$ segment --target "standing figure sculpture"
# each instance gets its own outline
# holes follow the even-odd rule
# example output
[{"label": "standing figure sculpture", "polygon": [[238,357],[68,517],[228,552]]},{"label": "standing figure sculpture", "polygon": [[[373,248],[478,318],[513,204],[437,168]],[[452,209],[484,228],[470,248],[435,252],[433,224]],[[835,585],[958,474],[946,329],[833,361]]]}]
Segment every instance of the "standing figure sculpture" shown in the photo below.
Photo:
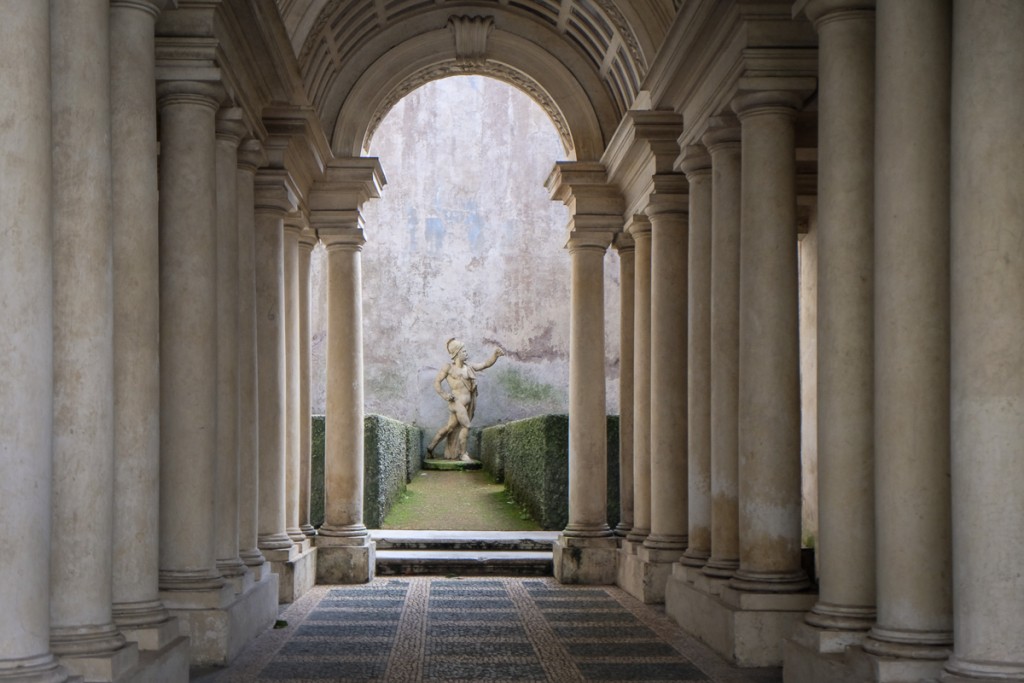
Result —
[{"label": "standing figure sculpture", "polygon": [[[436,433],[427,448],[428,457],[433,458],[433,451],[442,439],[447,438],[445,453],[445,458],[470,461],[467,446],[469,430],[474,415],[477,392],[476,373],[492,366],[504,352],[499,348],[495,350],[489,359],[481,363],[467,363],[468,353],[463,343],[452,337],[445,345],[452,360],[441,368],[434,381],[434,389],[447,403],[450,413],[448,423]],[[448,385],[447,392],[441,384],[446,381]]]}]

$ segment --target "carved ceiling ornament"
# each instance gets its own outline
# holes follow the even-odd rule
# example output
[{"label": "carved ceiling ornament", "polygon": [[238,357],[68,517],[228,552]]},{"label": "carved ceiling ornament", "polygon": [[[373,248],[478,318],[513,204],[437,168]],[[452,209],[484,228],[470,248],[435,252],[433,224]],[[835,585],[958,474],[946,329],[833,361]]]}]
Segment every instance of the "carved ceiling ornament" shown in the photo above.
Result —
[{"label": "carved ceiling ornament", "polygon": [[469,65],[483,66],[487,58],[487,40],[494,27],[494,16],[451,16],[446,25],[452,32],[457,63],[464,66]]},{"label": "carved ceiling ornament", "polygon": [[570,129],[566,119],[550,95],[535,81],[523,72],[500,63],[488,62],[479,64],[454,61],[445,61],[425,68],[413,73],[404,80],[383,99],[370,119],[362,148],[368,152],[374,134],[383,119],[399,101],[414,90],[429,82],[452,76],[469,75],[477,75],[490,77],[500,80],[521,90],[534,100],[548,115],[560,135],[567,157],[571,156],[574,146]]}]

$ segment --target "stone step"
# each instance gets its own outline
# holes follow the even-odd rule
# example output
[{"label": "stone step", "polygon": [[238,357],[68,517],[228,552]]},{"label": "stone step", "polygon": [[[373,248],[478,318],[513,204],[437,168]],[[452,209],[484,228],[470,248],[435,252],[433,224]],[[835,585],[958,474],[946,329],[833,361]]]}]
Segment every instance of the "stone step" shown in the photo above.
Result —
[{"label": "stone step", "polygon": [[547,576],[553,573],[552,551],[483,551],[461,550],[457,551],[423,550],[376,550],[376,573],[380,576],[407,575],[470,575],[515,576]]},{"label": "stone step", "polygon": [[378,553],[385,550],[485,551],[533,551],[550,553],[551,549],[559,534],[557,531],[440,531],[405,530],[370,530],[370,536],[376,543]]}]

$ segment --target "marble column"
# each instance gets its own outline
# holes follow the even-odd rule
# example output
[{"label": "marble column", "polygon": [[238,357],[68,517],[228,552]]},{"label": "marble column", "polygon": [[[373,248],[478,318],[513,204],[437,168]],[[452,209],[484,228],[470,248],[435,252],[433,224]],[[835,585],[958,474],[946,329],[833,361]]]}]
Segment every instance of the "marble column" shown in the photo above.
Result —
[{"label": "marble column", "polygon": [[242,142],[237,151],[238,255],[238,349],[239,425],[238,440],[239,474],[239,556],[251,570],[262,572],[266,560],[258,546],[259,524],[259,450],[257,330],[255,291],[255,201],[254,186],[256,170],[267,161],[259,140],[250,139]]},{"label": "marble column", "polygon": [[822,631],[818,650],[838,652],[861,640],[875,618],[874,454],[873,267],[874,234],[873,193],[874,171],[872,146],[864,143],[874,135],[874,0],[811,0],[805,10],[819,34],[818,196],[817,213],[818,241],[817,371],[818,383],[818,469],[819,525],[817,556],[819,571],[819,600],[805,620]]},{"label": "marble column", "polygon": [[215,117],[222,91],[214,82],[170,81],[158,84],[161,135],[159,164],[160,220],[160,366],[161,375],[160,578],[161,595],[220,591],[225,582],[215,564],[215,487],[217,391],[216,258],[216,173]]},{"label": "marble column", "polygon": [[712,191],[711,160],[704,147],[695,145],[685,149],[682,164],[689,185],[688,308],[688,395],[687,399],[688,421],[688,545],[681,562],[687,566],[702,567],[710,557],[711,539],[711,270],[712,248]]},{"label": "marble column", "polygon": [[52,158],[53,162],[53,480],[51,552],[50,647],[73,672],[101,680],[114,678],[138,660],[135,646],[126,647],[125,639],[113,622],[112,610],[114,458],[113,409],[113,322],[110,125],[109,4],[95,1],[59,5],[51,15]]},{"label": "marble column", "polygon": [[292,214],[285,218],[283,251],[284,267],[284,306],[286,405],[285,430],[285,481],[286,533],[295,543],[300,543],[307,538],[299,526],[300,452],[300,412],[301,408],[299,394],[300,381],[299,286],[299,237],[304,219],[298,214]]},{"label": "marble column", "polygon": [[[0,79],[5,94],[0,100],[0,156],[0,231],[4,236],[4,248],[0,250],[0,308],[8,322],[0,327],[0,372],[5,388],[0,394],[0,449],[4,463],[0,486],[0,546],[11,550],[0,556],[0,574],[10,578],[0,583],[0,610],[19,617],[0,620],[0,681],[30,681],[34,683],[58,683],[67,679],[67,674],[50,652],[50,567],[53,388],[53,302],[51,210],[50,7],[48,3],[5,0],[0,3]],[[24,391],[13,391],[9,387],[25,387]]]},{"label": "marble column", "polygon": [[317,242],[315,234],[308,229],[300,235],[299,244],[299,388],[299,423],[300,441],[299,456],[300,462],[299,491],[299,527],[307,537],[315,537],[316,531],[311,524],[311,460],[312,450],[311,395],[311,337],[310,328],[311,262],[312,252]]},{"label": "marble column", "polygon": [[651,472],[651,532],[644,541],[644,548],[661,551],[653,561],[662,562],[678,559],[686,547],[688,526],[687,443],[687,375],[688,203],[685,177],[681,174],[659,174],[654,177],[655,188],[646,211],[652,226],[651,253],[651,358],[650,382],[651,402],[650,432]]},{"label": "marble column", "polygon": [[255,303],[257,317],[258,397],[258,444],[259,458],[258,487],[259,493],[258,546],[269,559],[271,552],[275,559],[288,558],[294,543],[286,532],[286,459],[285,425],[286,421],[285,346],[284,217],[295,205],[295,197],[275,171],[257,171],[255,187]]},{"label": "marble column", "polygon": [[1024,519],[1024,451],[1024,254],[1020,247],[1024,238],[1021,186],[1024,181],[1024,160],[1019,145],[1024,136],[1024,3],[953,0],[951,151],[951,440],[954,646],[943,681],[1024,681],[1024,650],[1021,635],[1024,625],[1024,536],[1021,524]]},{"label": "marble column", "polygon": [[111,100],[119,104],[111,112],[111,128],[118,133],[111,139],[113,262],[114,445],[113,618],[125,635],[145,649],[160,649],[171,634],[163,631],[172,627],[158,593],[159,543],[138,541],[158,538],[159,525],[160,394],[159,383],[159,207],[157,191],[156,100],[154,73],[154,23],[161,3],[116,0],[110,4],[111,53]]},{"label": "marble column", "polygon": [[711,554],[702,572],[710,577],[726,579],[732,576],[739,564],[738,505],[738,391],[741,169],[741,136],[738,121],[729,117],[713,119],[702,140],[712,157],[712,189],[710,346],[711,380],[710,400]]},{"label": "marble column", "polygon": [[633,515],[633,525],[626,539],[635,544],[642,543],[650,532],[651,524],[650,496],[651,492],[650,430],[651,316],[650,302],[651,292],[651,224],[645,215],[633,216],[626,229],[633,239],[635,246],[635,278],[633,340],[634,361],[633,461],[634,502]]},{"label": "marble column", "polygon": [[738,437],[740,564],[730,583],[737,590],[759,592],[793,592],[803,590],[810,583],[800,564],[801,546],[800,428],[799,397],[797,263],[794,120],[802,98],[792,91],[758,91],[738,96],[733,105],[742,126],[742,179],[740,277]]},{"label": "marble column", "polygon": [[[239,291],[238,254],[238,188],[237,184],[238,146],[246,131],[239,109],[223,109],[218,113],[216,125],[216,147],[217,216],[216,239],[217,281],[217,428],[216,479],[216,564],[224,578],[237,579],[246,575],[246,566],[239,556],[239,453],[238,449],[239,419],[238,295]],[[235,590],[243,588],[239,582]]]},{"label": "marble column", "polygon": [[619,489],[620,519],[615,529],[616,536],[624,537],[631,531],[633,523],[634,489],[633,462],[634,368],[634,331],[633,327],[635,291],[635,244],[629,233],[623,232],[616,235],[614,245],[619,255],[620,273],[620,371],[619,394],[620,413],[619,426]]},{"label": "marble column", "polygon": [[903,660],[900,671],[913,667],[921,678],[936,676],[952,641],[952,597],[950,539],[949,430],[949,178],[951,9],[949,1],[905,0],[878,2],[876,17],[875,227],[875,486],[877,617],[863,648],[883,665]]}]

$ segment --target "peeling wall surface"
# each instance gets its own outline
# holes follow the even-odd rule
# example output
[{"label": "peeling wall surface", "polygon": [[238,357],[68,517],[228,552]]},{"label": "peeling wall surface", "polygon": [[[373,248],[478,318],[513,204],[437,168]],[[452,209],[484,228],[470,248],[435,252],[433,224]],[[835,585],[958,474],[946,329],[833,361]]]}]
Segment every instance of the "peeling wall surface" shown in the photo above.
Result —
[{"label": "peeling wall surface", "polygon": [[[565,205],[550,200],[543,184],[555,163],[566,155],[551,119],[527,95],[509,85],[486,77],[464,76],[434,81],[410,93],[391,110],[375,133],[369,155],[379,157],[388,181],[381,198],[364,206],[366,242],[362,253],[365,390],[365,411],[421,425],[430,435],[448,419],[447,407],[432,389],[434,377],[448,359],[444,342],[454,335],[467,344],[471,362],[483,362],[498,345],[508,354],[479,376],[479,395],[474,427],[568,410],[570,260],[564,247],[569,216]],[[314,250],[312,271],[313,413],[325,410],[326,298],[322,246]],[[619,257],[610,249],[606,259],[606,377],[608,414],[618,414]]]}]

